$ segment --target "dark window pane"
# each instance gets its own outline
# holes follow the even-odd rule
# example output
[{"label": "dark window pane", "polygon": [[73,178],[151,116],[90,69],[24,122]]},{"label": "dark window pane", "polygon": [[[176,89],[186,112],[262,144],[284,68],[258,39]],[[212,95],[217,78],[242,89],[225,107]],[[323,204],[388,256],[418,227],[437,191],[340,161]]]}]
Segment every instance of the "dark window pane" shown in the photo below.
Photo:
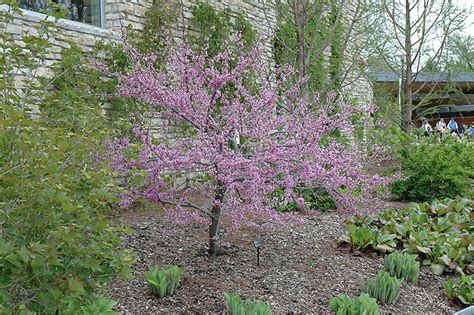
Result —
[{"label": "dark window pane", "polygon": [[[97,26],[101,26],[101,9],[100,11],[101,0],[53,0],[53,2],[66,9],[68,13],[67,14],[69,19],[72,20],[89,24]],[[47,11],[52,9],[50,5],[46,1],[40,0],[19,0],[20,7],[29,10],[41,12],[46,10]]]}]

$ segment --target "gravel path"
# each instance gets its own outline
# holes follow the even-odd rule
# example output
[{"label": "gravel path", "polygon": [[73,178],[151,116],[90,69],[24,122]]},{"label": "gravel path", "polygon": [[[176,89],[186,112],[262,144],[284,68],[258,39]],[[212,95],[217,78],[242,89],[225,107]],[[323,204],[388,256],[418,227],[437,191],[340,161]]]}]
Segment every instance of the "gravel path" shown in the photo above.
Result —
[{"label": "gravel path", "polygon": [[[107,292],[109,297],[119,302],[117,310],[124,314],[207,314],[224,313],[226,308],[223,292],[228,291],[242,296],[263,299],[269,304],[274,314],[312,314],[331,313],[328,304],[331,297],[341,293],[356,297],[360,292],[360,288],[367,278],[374,276],[383,265],[383,258],[374,254],[355,255],[346,248],[337,248],[336,239],[345,232],[342,218],[332,212],[305,216],[306,222],[275,229],[268,226],[265,231],[244,230],[224,237],[231,245],[226,254],[213,261],[204,255],[207,236],[205,227],[192,225],[174,227],[161,222],[160,216],[155,213],[151,215],[142,215],[129,224],[136,232],[126,236],[125,246],[135,251],[139,257],[133,271],[134,279],[126,283],[116,281],[109,285]],[[452,314],[457,308],[450,303],[443,294],[442,285],[445,279],[432,274],[424,268],[418,285],[402,284],[400,299],[393,305],[380,305],[381,311],[406,314],[410,311],[417,313]],[[181,286],[173,296],[158,299],[149,293],[143,275],[149,266],[163,266],[175,264],[185,269]],[[262,241],[261,266],[256,266],[256,253],[251,242],[259,237]]]}]

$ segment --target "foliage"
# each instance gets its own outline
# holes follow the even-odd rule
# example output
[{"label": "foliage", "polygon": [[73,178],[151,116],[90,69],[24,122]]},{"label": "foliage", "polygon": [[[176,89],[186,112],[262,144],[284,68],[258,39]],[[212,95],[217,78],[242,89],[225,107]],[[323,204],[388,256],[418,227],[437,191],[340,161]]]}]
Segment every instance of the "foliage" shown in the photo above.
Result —
[{"label": "foliage", "polygon": [[116,315],[120,314],[112,310],[113,308],[117,303],[116,301],[111,300],[103,298],[98,298],[95,300],[91,300],[89,304],[81,308],[81,314],[86,315],[94,315],[98,314],[105,315]]},{"label": "foliage", "polygon": [[447,137],[442,141],[436,144],[432,138],[421,142],[415,145],[408,145],[402,148],[400,156],[402,165],[401,169],[405,178],[392,183],[390,188],[393,196],[399,199],[404,199],[412,201],[428,201],[438,198],[453,198],[458,195],[468,197],[473,197],[474,177],[474,146],[468,142],[461,142],[457,141],[451,137]]},{"label": "foliage", "polygon": [[395,252],[388,255],[384,258],[384,266],[389,274],[403,280],[415,283],[418,281],[420,271],[419,270],[419,264],[416,259],[417,255],[413,255],[406,253]]},{"label": "foliage", "polygon": [[331,299],[329,304],[332,311],[333,311],[338,315],[357,315],[361,314],[372,315],[376,315],[380,314],[376,300],[377,299],[372,298],[367,294],[362,294],[357,298],[351,299],[345,294],[343,294],[338,296]]},{"label": "foliage", "polygon": [[[335,91],[339,89],[341,85],[341,75],[343,56],[343,43],[345,32],[343,20],[345,16],[340,16],[340,8],[341,4],[336,1],[331,2],[322,2],[311,7],[315,12],[307,16],[308,21],[304,28],[304,39],[306,51],[305,53],[309,55],[307,74],[308,78],[308,85],[311,91]],[[295,10],[280,3],[278,7],[280,16],[277,30],[274,41],[274,57],[277,64],[282,65],[289,64],[296,65],[297,61],[297,40],[298,34],[300,31],[295,23],[291,22],[286,19],[287,15],[293,16]],[[330,52],[328,59],[327,54],[322,52],[328,49]],[[319,11],[328,11],[329,14],[320,14]]]},{"label": "foliage", "polygon": [[[13,17],[13,12],[20,14],[16,3],[11,2],[10,11],[2,16],[4,24],[0,33],[0,122],[0,178],[0,302],[2,313],[81,313],[101,305],[106,309],[108,304],[97,295],[103,285],[117,275],[128,276],[132,257],[129,252],[120,248],[122,229],[110,226],[104,215],[117,200],[118,188],[112,180],[113,173],[102,163],[96,160],[96,154],[101,151],[101,144],[108,134],[108,122],[97,103],[86,98],[76,97],[66,88],[63,94],[52,89],[54,83],[61,80],[60,76],[45,77],[38,75],[50,48],[50,42],[59,32],[53,21],[41,21],[37,27],[38,35],[25,35],[22,39],[25,44],[21,46],[4,30]],[[31,116],[30,110],[40,107],[42,111]]]},{"label": "foliage", "polygon": [[400,294],[399,292],[399,288],[402,282],[402,280],[392,277],[385,271],[380,271],[375,278],[370,279],[364,284],[363,291],[368,294],[372,297],[383,303],[390,304],[397,300]]},{"label": "foliage", "polygon": [[148,283],[152,294],[161,298],[165,296],[173,294],[176,290],[178,288],[182,273],[182,270],[177,266],[171,266],[167,268],[150,268],[148,272],[144,272],[144,276]]},{"label": "foliage", "polygon": [[224,295],[227,302],[228,307],[232,315],[270,315],[271,311],[267,304],[260,300],[255,300],[251,299],[243,300],[238,296],[230,293],[224,292]]},{"label": "foliage", "polygon": [[[333,140],[330,136],[338,129],[344,129],[349,135],[355,127],[348,122],[357,110],[354,106],[337,101],[340,112],[332,114],[334,94],[327,99],[315,99],[320,109],[318,113],[313,112],[313,105],[297,94],[298,86],[287,89],[284,85],[292,69],[281,72],[278,79],[267,80],[262,77],[250,89],[243,84],[244,78],[257,76],[266,65],[257,46],[248,53],[240,51],[235,63],[231,57],[233,53],[230,48],[208,61],[206,54],[196,54],[187,48],[174,50],[167,58],[168,71],[158,71],[149,65],[155,60],[152,56],[142,58],[128,75],[120,77],[122,95],[138,98],[161,110],[163,115],[187,126],[191,132],[178,138],[173,144],[157,143],[142,131],[136,130],[137,137],[141,140],[141,146],[130,146],[128,139],[110,141],[108,153],[114,167],[130,176],[144,179],[143,183],[130,188],[123,196],[123,205],[127,206],[136,200],[143,199],[158,203],[177,205],[171,213],[176,222],[196,221],[210,223],[210,252],[215,253],[222,214],[229,216],[234,228],[265,216],[282,221],[283,216],[274,211],[275,203],[265,197],[280,187],[284,187],[286,200],[295,199],[302,208],[306,205],[302,197],[294,198],[294,189],[302,185],[322,187],[330,194],[341,211],[358,211],[360,202],[372,197],[377,188],[389,181],[365,171],[366,156],[358,143],[348,146]],[[191,173],[204,176],[208,181],[191,181],[185,191],[179,191],[179,186],[168,184],[173,175]],[[211,197],[212,201],[199,206],[192,203],[190,195],[203,192]],[[235,86],[232,93],[225,92],[229,85]]]},{"label": "foliage", "polygon": [[[323,211],[329,211],[334,210],[336,206],[334,201],[330,194],[323,188],[295,188],[295,195],[303,198],[304,202],[307,204],[309,209]],[[277,211],[282,212],[292,212],[300,210],[300,208],[297,203],[293,201],[284,203],[285,195],[283,186],[273,192],[270,196],[278,205],[276,208]]]},{"label": "foliage", "polygon": [[464,305],[472,305],[474,302],[474,295],[473,291],[474,283],[474,275],[464,275],[459,277],[456,281],[451,280],[447,280],[443,285],[443,286],[448,297],[453,300],[457,300],[461,301]]},{"label": "foliage", "polygon": [[[390,252],[400,248],[409,253],[418,254],[422,259],[423,265],[429,265],[434,274],[441,274],[444,270],[462,272],[472,270],[472,244],[474,240],[474,229],[472,209],[473,201],[468,199],[450,200],[445,200],[419,204],[412,203],[407,209],[401,210],[390,209],[365,218],[353,217],[348,223],[349,238],[345,239],[355,248],[363,250],[376,250],[382,252]],[[390,240],[384,244],[379,243],[383,239]]]},{"label": "foliage", "polygon": [[[145,20],[143,30],[137,30],[130,27],[127,31],[129,40],[133,43],[135,48],[139,49],[143,53],[152,53],[159,55],[165,51],[167,46],[165,42],[171,40],[171,31],[178,19],[181,10],[181,6],[178,2],[166,0],[154,0],[152,5],[145,13]],[[160,63],[163,60],[159,59]]]},{"label": "foliage", "polygon": [[474,58],[474,52],[472,48],[474,45],[474,36],[470,35],[456,34],[449,39],[448,45],[449,53],[444,63],[443,67],[445,71],[449,71],[451,73],[474,73],[474,66],[473,62]]},{"label": "foliage", "polygon": [[219,12],[210,4],[201,2],[193,6],[192,13],[193,15],[189,23],[192,30],[197,32],[197,35],[187,35],[191,42],[199,50],[207,46],[207,53],[209,57],[213,57],[224,50],[227,44],[230,42],[232,37],[239,33],[241,42],[245,47],[249,48],[256,44],[257,37],[257,33],[249,22],[240,13],[233,17],[229,9]]}]

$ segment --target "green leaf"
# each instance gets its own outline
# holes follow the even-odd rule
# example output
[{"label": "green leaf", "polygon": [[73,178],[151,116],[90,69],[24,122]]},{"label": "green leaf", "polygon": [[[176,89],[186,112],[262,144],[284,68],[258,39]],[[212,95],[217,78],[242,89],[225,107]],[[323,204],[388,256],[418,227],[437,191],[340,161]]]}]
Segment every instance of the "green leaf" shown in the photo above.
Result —
[{"label": "green leaf", "polygon": [[438,262],[439,261],[445,265],[449,266],[451,262],[451,259],[445,254],[443,255],[442,256],[438,258]]},{"label": "green leaf", "polygon": [[392,252],[396,249],[395,248],[388,245],[380,244],[382,245],[377,245],[373,247],[383,253]]},{"label": "green leaf", "polygon": [[430,270],[436,275],[441,275],[443,273],[444,269],[445,268],[441,265],[437,264],[431,264],[430,266]]},{"label": "green leaf", "polygon": [[78,279],[74,278],[68,278],[68,284],[69,290],[70,290],[75,293],[83,293],[85,292],[84,288],[82,284]]},{"label": "green leaf", "polygon": [[406,235],[408,231],[408,230],[404,225],[400,224],[396,224],[395,227],[395,229],[400,235],[405,236],[406,236]]},{"label": "green leaf", "polygon": [[430,255],[431,253],[431,249],[427,247],[418,246],[417,244],[416,248],[421,252],[425,254]]}]

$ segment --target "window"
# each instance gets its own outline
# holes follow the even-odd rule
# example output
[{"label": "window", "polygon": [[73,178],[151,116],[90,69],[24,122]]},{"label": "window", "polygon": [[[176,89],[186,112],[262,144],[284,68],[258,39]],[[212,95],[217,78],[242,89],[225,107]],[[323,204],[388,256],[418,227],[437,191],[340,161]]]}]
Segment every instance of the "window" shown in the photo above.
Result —
[{"label": "window", "polygon": [[[89,24],[96,26],[103,26],[104,24],[102,12],[102,0],[51,0],[55,3],[67,10],[67,18],[71,20]],[[41,12],[44,11],[51,10],[51,5],[46,0],[19,0],[20,7],[24,9]]]}]

